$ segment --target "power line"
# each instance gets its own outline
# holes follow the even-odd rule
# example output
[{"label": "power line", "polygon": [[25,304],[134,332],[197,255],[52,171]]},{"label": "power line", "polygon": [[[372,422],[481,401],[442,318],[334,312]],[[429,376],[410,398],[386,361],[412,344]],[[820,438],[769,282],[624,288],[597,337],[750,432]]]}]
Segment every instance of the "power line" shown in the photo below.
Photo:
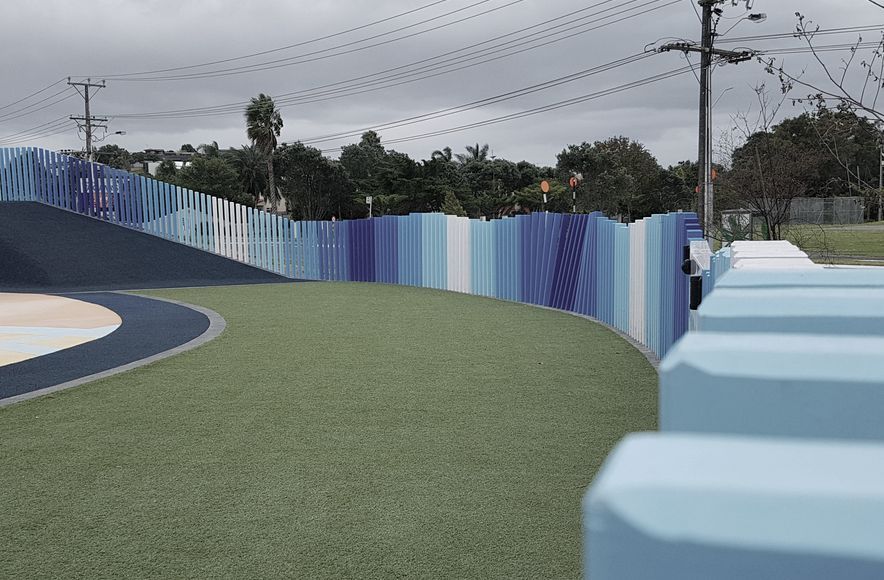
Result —
[{"label": "power line", "polygon": [[328,54],[331,51],[359,44],[437,20],[458,12],[464,11],[493,0],[479,0],[479,1],[454,11],[374,36],[295,56],[236,67],[187,74],[163,76],[118,78],[118,80],[147,82],[162,81],[197,80],[212,78],[223,77],[256,72],[322,60],[365,50],[389,44],[431,32],[480,17],[510,7],[525,0],[511,0],[505,4],[422,30],[372,44]]},{"label": "power line", "polygon": [[[629,90],[678,76],[690,72],[690,67],[686,66],[635,81],[587,94],[514,113],[463,125],[404,137],[385,140],[384,144],[393,144],[418,140],[506,122],[571,106]],[[321,150],[324,154],[339,151],[340,147]]]},{"label": "power line", "polygon": [[179,71],[238,61],[283,51],[311,44],[343,35],[397,19],[433,7],[449,0],[436,0],[434,2],[365,24],[323,36],[300,42],[280,47],[234,57],[190,65],[144,71],[106,75],[96,75],[105,78],[113,78],[154,74]]},{"label": "power line", "polygon": [[[39,105],[47,101],[65,93],[69,93],[69,89],[65,88],[60,91],[24,107],[0,116],[0,122],[6,122],[26,116],[54,105],[74,96],[73,92],[67,96],[52,102],[42,107],[36,107]],[[34,109],[29,111],[28,109]]]},{"label": "power line", "polygon": [[57,134],[63,130],[67,131],[73,126],[70,120],[66,120],[66,121],[46,127],[39,131],[35,131],[18,137],[6,140],[0,141],[0,145],[5,146],[32,141],[47,136]]},{"label": "power line", "polygon": [[881,42],[866,42],[864,43],[847,43],[813,46],[812,48],[808,46],[786,47],[775,49],[767,49],[755,52],[766,55],[773,54],[794,54],[815,52],[831,52],[848,51],[855,48],[858,49],[873,48],[881,46]]},{"label": "power line", "polygon": [[693,0],[687,0],[692,7],[697,17],[698,21],[702,23],[702,17],[696,5]]},{"label": "power line", "polygon": [[18,104],[28,99],[44,92],[52,88],[65,81],[66,79],[62,78],[42,88],[28,95],[6,105],[0,106],[0,110],[2,110]]},{"label": "power line", "polygon": [[41,129],[34,131],[12,138],[8,138],[0,139],[0,146],[7,146],[31,141],[69,131],[74,126],[68,118],[60,122],[49,124]]},{"label": "power line", "polygon": [[[791,38],[799,38],[806,35],[793,31],[786,33],[777,33],[730,38],[722,37],[716,38],[716,43],[757,42],[769,40]],[[863,25],[848,27],[842,27],[827,29],[822,29],[808,34],[811,36],[820,36],[836,34],[858,33],[863,32],[884,30],[884,24],[878,24],[874,25]]]},{"label": "power line", "polygon": [[64,115],[62,116],[42,124],[7,135],[3,136],[0,136],[0,141],[6,140],[10,138],[14,138],[17,136],[30,133],[40,129],[48,125],[52,124],[57,123],[62,120],[69,121],[68,116]]},{"label": "power line", "polygon": [[[572,17],[573,12],[487,40],[414,62],[346,80],[277,95],[275,100],[280,107],[317,102],[378,90],[443,75],[550,45],[581,34],[646,14],[674,4],[676,0],[651,8],[647,7],[663,0],[652,0],[642,4],[565,29],[556,24],[544,29],[540,27]],[[174,118],[208,116],[239,112],[247,102],[236,102],[221,105],[145,113],[110,115],[116,118]],[[511,36],[515,36],[528,31],[534,32],[486,48],[480,53],[465,58],[459,54]],[[577,17],[576,21],[598,16],[611,8],[593,14]],[[607,0],[574,12],[580,12],[606,4],[613,0]],[[620,18],[593,26],[592,25],[622,14],[629,14]],[[631,14],[627,12],[642,9],[647,10]],[[551,35],[540,37],[546,31],[551,31]],[[415,70],[406,70],[419,65],[424,65]],[[364,87],[375,87],[368,90],[357,90]],[[379,78],[352,84],[373,77]],[[489,57],[496,53],[505,53],[499,56]],[[625,4],[633,3],[639,0],[631,0]]]},{"label": "power line", "polygon": [[657,53],[639,53],[600,65],[529,86],[429,113],[414,116],[386,123],[374,125],[355,130],[301,139],[302,143],[319,143],[348,137],[357,136],[369,130],[385,130],[405,126],[436,119],[494,104],[553,88],[591,76],[605,72],[652,57]]}]

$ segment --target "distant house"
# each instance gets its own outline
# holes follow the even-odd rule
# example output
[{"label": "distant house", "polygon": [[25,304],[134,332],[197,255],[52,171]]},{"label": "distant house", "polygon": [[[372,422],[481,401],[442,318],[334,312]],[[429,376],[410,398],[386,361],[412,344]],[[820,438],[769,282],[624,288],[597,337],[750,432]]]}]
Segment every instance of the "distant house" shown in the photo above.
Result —
[{"label": "distant house", "polygon": [[190,163],[194,153],[190,152],[177,151],[158,149],[146,149],[141,153],[145,159],[150,159],[141,162],[142,168],[142,172],[149,175],[155,175],[158,165],[164,161],[173,161],[177,170],[186,166]]}]

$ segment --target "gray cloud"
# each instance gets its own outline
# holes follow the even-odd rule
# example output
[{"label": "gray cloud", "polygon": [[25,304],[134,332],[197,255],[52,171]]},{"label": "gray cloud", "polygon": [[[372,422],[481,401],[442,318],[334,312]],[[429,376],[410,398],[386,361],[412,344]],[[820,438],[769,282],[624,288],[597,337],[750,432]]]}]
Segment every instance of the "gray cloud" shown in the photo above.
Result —
[{"label": "gray cloud", "polygon": [[[420,3],[401,0],[364,0],[297,2],[206,0],[189,2],[98,0],[87,2],[9,3],[0,30],[5,45],[17,48],[0,62],[3,84],[0,107],[65,75],[100,76],[182,66],[226,58],[299,42],[355,26],[416,7]],[[409,84],[353,96],[283,108],[285,141],[353,130],[445,108],[538,83],[642,51],[645,45],[664,37],[697,38],[700,26],[688,0],[628,20],[498,61]],[[584,0],[526,0],[485,16],[394,43],[333,58],[261,72],[212,79],[141,83],[113,80],[97,95],[92,108],[96,114],[129,114],[242,102],[261,91],[275,95],[331,83],[434,56],[591,5]],[[564,145],[622,134],[644,142],[662,164],[696,157],[697,81],[690,73],[638,89],[506,123],[392,145],[419,159],[448,144],[457,150],[467,143],[489,143],[498,156],[552,165]],[[668,53],[545,91],[455,115],[380,133],[387,140],[440,130],[505,115],[641,79],[686,64],[680,53]],[[176,148],[182,144],[216,140],[225,148],[246,142],[240,109],[222,116],[170,119],[113,119],[111,129],[128,131],[114,142],[133,150],[149,147]],[[763,24],[740,23],[728,37],[793,31],[798,9],[826,28],[884,23],[884,12],[864,0],[756,0],[753,10],[769,14]],[[760,82],[777,83],[755,62],[717,69],[713,77],[717,96],[728,87],[716,107],[716,124],[727,127],[729,115],[747,109],[753,98],[751,87]],[[341,37],[264,56],[264,60],[302,54],[379,33],[471,4],[469,0],[449,0],[425,11]],[[0,120],[0,139],[65,115],[83,113],[79,97],[16,119]],[[81,148],[76,132],[71,130],[63,134],[38,137],[15,145],[40,145],[53,148]],[[807,69],[807,80],[822,80],[806,54],[786,58],[793,70]],[[798,39],[745,43],[759,47],[798,46]],[[506,4],[508,0],[494,0],[461,14],[468,14]],[[828,36],[823,43],[850,42],[857,35]],[[616,1],[604,6],[640,6],[649,0]],[[738,17],[744,9],[726,4],[725,17]],[[331,149],[356,138],[319,144]],[[578,23],[561,22],[561,30],[573,29]],[[251,64],[255,59],[218,66]],[[556,37],[538,34],[539,42]],[[0,111],[0,116],[15,110],[18,106]],[[480,47],[462,58],[481,53]]]}]

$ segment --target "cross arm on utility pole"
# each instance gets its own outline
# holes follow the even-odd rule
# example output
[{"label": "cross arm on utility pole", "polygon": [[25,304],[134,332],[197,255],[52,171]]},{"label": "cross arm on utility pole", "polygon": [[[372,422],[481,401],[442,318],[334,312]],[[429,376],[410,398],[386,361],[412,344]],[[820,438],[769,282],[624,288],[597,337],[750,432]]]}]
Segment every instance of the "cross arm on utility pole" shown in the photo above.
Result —
[{"label": "cross arm on utility pole", "polygon": [[[88,119],[93,123],[104,123],[108,122],[108,118],[103,118],[92,116],[88,117]],[[87,117],[81,116],[70,116],[69,119],[76,121],[81,121],[85,122],[87,120]]]},{"label": "cross arm on utility pole", "polygon": [[729,63],[737,63],[746,61],[752,58],[756,53],[752,51],[733,51],[715,48],[705,48],[689,42],[675,42],[658,47],[659,52],[679,51],[686,52],[694,52],[719,57]]},{"label": "cross arm on utility pole", "polygon": [[[694,52],[700,54],[700,73],[698,77],[700,88],[699,111],[697,212],[708,240],[712,235],[714,208],[714,200],[712,176],[712,148],[711,137],[712,129],[711,74],[716,58],[719,62],[736,63],[751,59],[756,54],[752,51],[732,51],[715,48],[714,42],[717,35],[714,20],[723,13],[719,6],[727,0],[697,0],[701,8],[701,43],[684,41],[669,43],[658,48],[658,52],[680,51],[686,54]],[[750,0],[745,0],[749,10]],[[731,0],[734,5],[740,0]],[[762,20],[761,15],[755,21]]]},{"label": "cross arm on utility pole", "polygon": [[[69,76],[68,81],[68,85],[74,87],[84,100],[85,115],[83,117],[71,116],[70,118],[76,121],[79,127],[84,128],[85,132],[87,160],[93,161],[93,122],[97,121],[106,123],[108,119],[98,119],[91,115],[90,110],[90,87],[97,91],[107,86],[104,80],[99,83],[93,83],[90,78],[83,82],[75,82],[71,81]],[[82,88],[82,93],[79,89]]]}]

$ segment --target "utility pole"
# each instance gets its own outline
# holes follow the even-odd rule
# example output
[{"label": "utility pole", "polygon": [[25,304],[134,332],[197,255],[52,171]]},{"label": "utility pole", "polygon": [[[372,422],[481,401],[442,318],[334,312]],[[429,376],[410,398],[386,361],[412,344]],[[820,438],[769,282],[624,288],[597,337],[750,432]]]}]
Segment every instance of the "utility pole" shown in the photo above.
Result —
[{"label": "utility pole", "polygon": [[93,142],[93,130],[100,127],[107,128],[101,123],[107,123],[108,119],[93,117],[90,112],[90,88],[95,88],[96,92],[102,88],[106,87],[105,80],[100,83],[92,83],[90,78],[83,82],[72,82],[69,76],[68,81],[68,85],[73,86],[84,99],[85,111],[84,116],[72,116],[69,118],[77,122],[79,128],[83,128],[85,132],[86,152],[88,161],[94,161]]},{"label": "utility pole", "polygon": [[[721,16],[722,10],[716,6],[728,0],[697,0],[702,9],[701,20],[701,41],[699,46],[691,42],[677,42],[664,45],[659,48],[660,53],[676,50],[686,53],[698,52],[701,57],[699,78],[700,84],[699,114],[698,179],[698,192],[697,205],[700,221],[703,225],[706,238],[710,238],[714,221],[714,201],[712,171],[712,88],[711,77],[714,57],[729,63],[739,63],[750,59],[755,54],[751,51],[732,51],[713,48],[716,35],[713,24],[713,16]],[[748,16],[748,20],[759,21],[763,19],[763,15],[753,15]]]}]

